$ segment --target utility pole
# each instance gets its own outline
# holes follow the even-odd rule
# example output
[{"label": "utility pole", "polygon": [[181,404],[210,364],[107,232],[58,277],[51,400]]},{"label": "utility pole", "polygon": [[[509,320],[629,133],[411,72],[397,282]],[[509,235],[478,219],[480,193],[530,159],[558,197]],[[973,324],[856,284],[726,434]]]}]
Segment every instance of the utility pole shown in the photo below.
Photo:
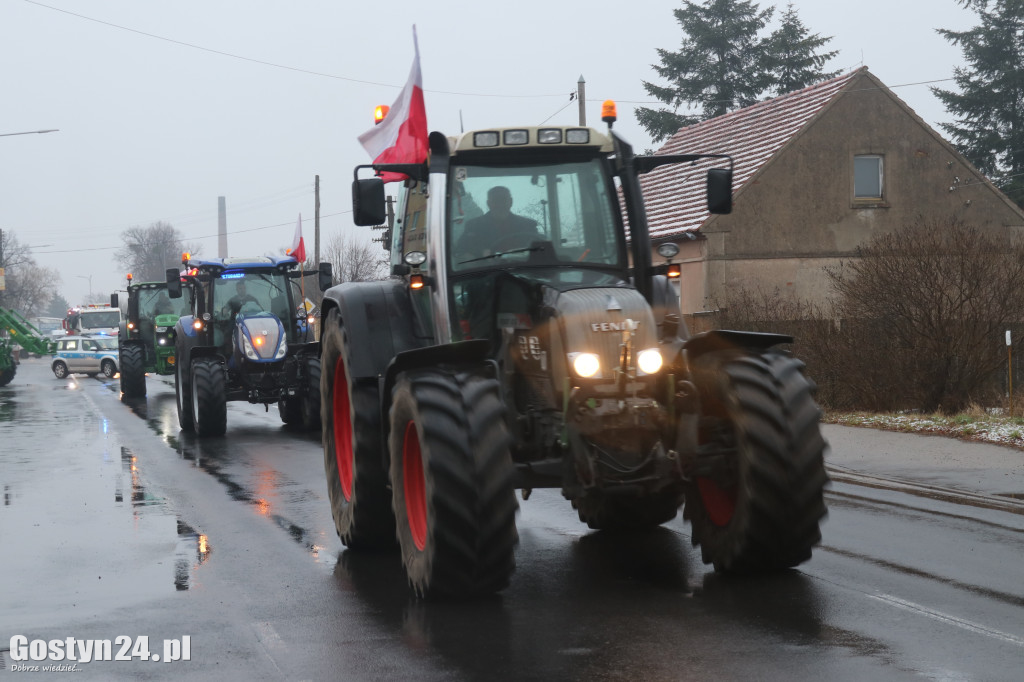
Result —
[{"label": "utility pole", "polygon": [[315,175],[315,230],[314,267],[318,270],[320,261],[320,200],[319,175]]},{"label": "utility pole", "polygon": [[586,99],[585,94],[585,81],[583,75],[581,74],[578,81],[577,95],[579,115],[579,126],[586,126],[586,116],[585,103]]},{"label": "utility pole", "polygon": [[226,223],[226,199],[223,195],[218,198],[218,258],[226,258],[228,255],[227,238]]}]

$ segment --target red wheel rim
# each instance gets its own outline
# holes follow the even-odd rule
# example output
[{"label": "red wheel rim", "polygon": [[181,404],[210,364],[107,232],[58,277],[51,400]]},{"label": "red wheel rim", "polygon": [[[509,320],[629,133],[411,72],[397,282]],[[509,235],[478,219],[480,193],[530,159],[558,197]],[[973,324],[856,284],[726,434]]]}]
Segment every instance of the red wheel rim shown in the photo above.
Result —
[{"label": "red wheel rim", "polygon": [[333,426],[334,444],[339,480],[345,500],[351,500],[354,461],[350,398],[348,390],[348,382],[343,360],[339,357],[334,370],[333,397]]},{"label": "red wheel rim", "polygon": [[736,507],[736,490],[723,490],[713,479],[698,477],[696,481],[705,510],[711,523],[717,526],[726,526],[732,518]]},{"label": "red wheel rim", "polygon": [[406,427],[403,442],[402,460],[403,474],[403,483],[406,514],[412,538],[415,545],[421,551],[425,548],[427,532],[427,510],[425,488],[425,481],[420,444],[414,421],[409,421]]}]

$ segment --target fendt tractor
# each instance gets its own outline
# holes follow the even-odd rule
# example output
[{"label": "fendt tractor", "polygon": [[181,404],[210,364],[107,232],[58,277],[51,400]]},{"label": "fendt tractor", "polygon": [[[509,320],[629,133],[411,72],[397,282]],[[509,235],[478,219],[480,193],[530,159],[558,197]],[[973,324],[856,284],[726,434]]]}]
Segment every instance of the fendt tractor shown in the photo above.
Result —
[{"label": "fendt tractor", "polygon": [[7,385],[12,381],[16,373],[18,361],[16,354],[15,346],[36,356],[54,354],[56,347],[56,340],[48,336],[16,311],[0,307],[0,331],[6,332],[6,337],[0,336],[0,387]]},{"label": "fendt tractor", "polygon": [[[185,283],[191,311],[175,323],[175,388],[179,424],[184,431],[194,431],[200,436],[222,435],[226,430],[226,401],[246,401],[267,406],[277,403],[282,421],[309,429],[320,428],[320,348],[313,319],[308,319],[300,279],[303,274],[296,259],[263,257],[196,260],[186,253],[183,257],[184,274],[173,268],[166,271],[166,282],[170,298],[181,298]],[[321,263],[316,279],[321,290],[331,286],[331,264]]]},{"label": "fendt tractor", "polygon": [[[121,321],[118,336],[121,392],[128,398],[141,398],[146,396],[147,390],[145,377],[147,373],[159,375],[172,375],[175,370],[175,326],[180,316],[191,314],[187,303],[170,300],[167,282],[134,282],[131,273],[127,274],[126,300],[126,312]],[[114,308],[119,306],[118,293],[111,294],[111,304]],[[184,282],[186,289],[191,286],[189,282]]]},{"label": "fendt tractor", "polygon": [[418,595],[472,596],[494,592],[507,586],[515,566],[517,488],[525,501],[536,488],[559,488],[589,528],[616,531],[653,527],[673,519],[681,506],[705,561],[721,572],[757,572],[792,567],[806,560],[819,540],[826,477],[819,411],[801,362],[776,346],[793,340],[788,336],[720,330],[690,336],[680,316],[679,299],[669,275],[678,275],[675,244],[658,248],[663,262],[654,263],[638,176],[666,164],[704,164],[710,213],[731,212],[732,159],[720,154],[638,155],[609,127],[607,135],[593,128],[560,126],[489,129],[449,137],[431,132],[427,163],[357,166],[353,188],[354,219],[357,225],[381,225],[385,218],[384,172],[405,174],[390,240],[391,280],[340,284],[325,292],[322,343],[323,444],[330,500],[338,534],[349,550],[399,545],[409,584]]}]

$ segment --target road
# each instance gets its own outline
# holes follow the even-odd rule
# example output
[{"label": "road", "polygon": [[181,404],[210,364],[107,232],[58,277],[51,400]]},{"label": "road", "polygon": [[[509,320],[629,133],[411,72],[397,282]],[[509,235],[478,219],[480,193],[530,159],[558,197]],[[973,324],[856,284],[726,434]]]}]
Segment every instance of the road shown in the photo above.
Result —
[{"label": "road", "polygon": [[[77,665],[77,679],[386,680],[677,680],[681,679],[894,680],[1019,680],[1024,652],[1024,457],[1019,451],[918,436],[828,426],[830,486],[823,544],[800,568],[771,576],[736,578],[717,575],[702,563],[681,517],[647,533],[618,536],[588,531],[557,491],[537,491],[520,506],[517,569],[510,587],[496,598],[466,603],[423,603],[410,598],[397,556],[348,553],[337,539],[330,516],[318,434],[290,431],[260,406],[230,403],[227,436],[200,442],[177,429],[173,385],[167,377],[148,377],[149,398],[133,405],[121,401],[117,379],[54,379],[46,359],[24,360],[13,383],[0,390],[0,547],[0,662],[10,676],[14,666]],[[186,642],[190,661],[134,660],[16,661],[22,641],[110,640],[115,654],[120,635],[136,646],[144,635],[151,653],[180,658]]]}]

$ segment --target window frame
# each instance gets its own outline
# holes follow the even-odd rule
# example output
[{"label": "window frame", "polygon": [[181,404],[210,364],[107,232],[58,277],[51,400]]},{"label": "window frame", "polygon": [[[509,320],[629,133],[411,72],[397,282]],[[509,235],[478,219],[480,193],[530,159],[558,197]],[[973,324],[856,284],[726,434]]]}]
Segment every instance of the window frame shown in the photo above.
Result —
[{"label": "window frame", "polygon": [[[853,154],[853,169],[851,181],[852,189],[852,201],[854,207],[870,207],[887,206],[885,183],[885,155],[878,153]],[[858,182],[857,163],[859,159],[877,159],[877,180],[878,194],[858,194]]]}]

